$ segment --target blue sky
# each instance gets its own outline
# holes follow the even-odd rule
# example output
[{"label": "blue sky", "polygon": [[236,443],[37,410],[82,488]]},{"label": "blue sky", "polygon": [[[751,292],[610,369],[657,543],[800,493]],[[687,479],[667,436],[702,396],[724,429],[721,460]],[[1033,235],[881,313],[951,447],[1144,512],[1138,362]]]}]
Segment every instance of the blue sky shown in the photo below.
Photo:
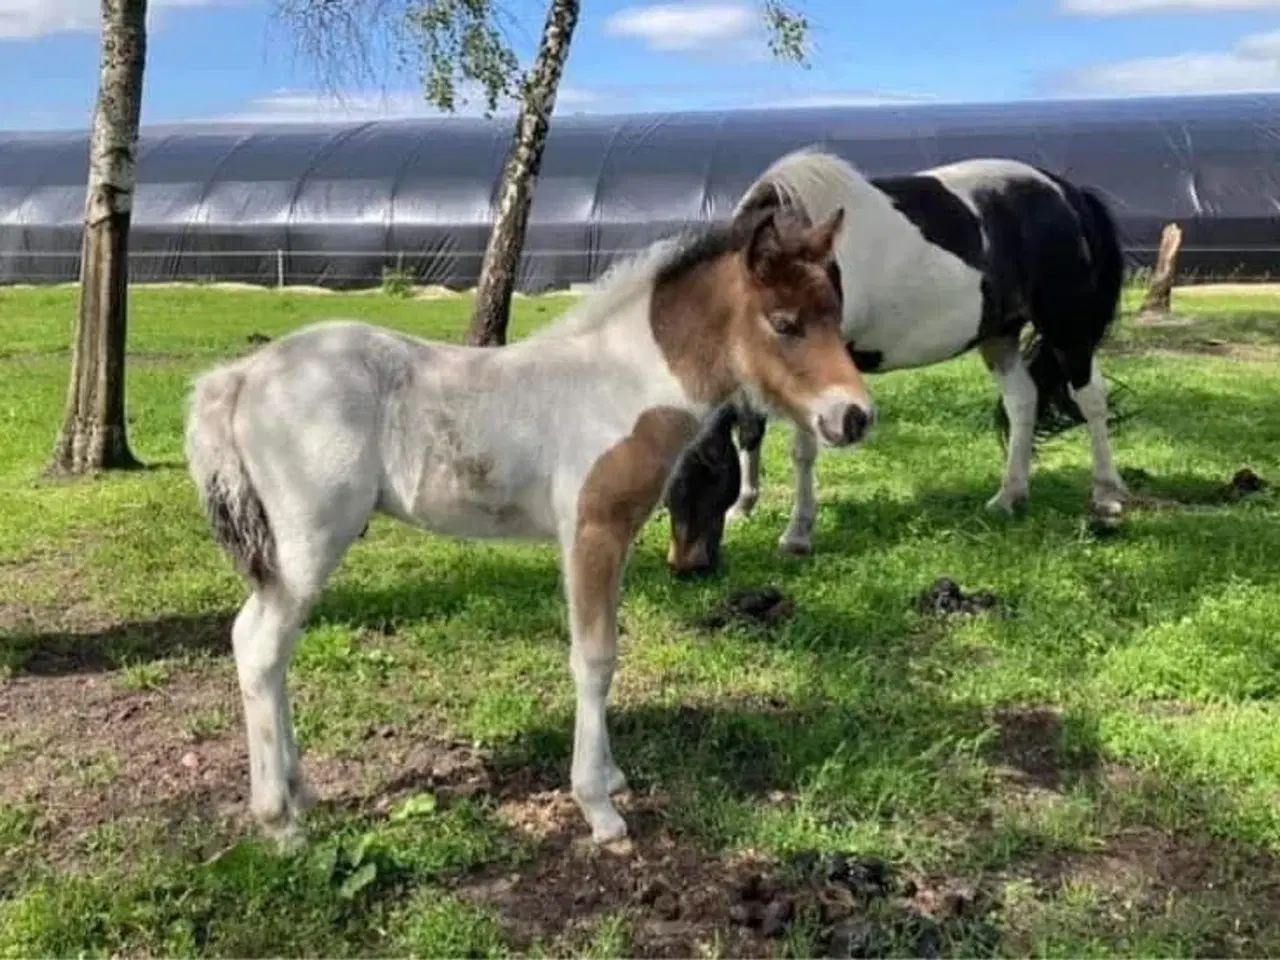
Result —
[{"label": "blue sky", "polygon": [[[752,0],[650,4],[614,0],[585,0],[558,112],[615,112],[788,104],[998,100],[1054,97],[1280,90],[1280,0],[795,0],[812,25],[812,66],[806,69],[770,62],[759,35],[759,14]],[[222,119],[307,120],[425,113],[412,74],[388,73],[379,88],[348,90],[339,99],[324,91],[271,14],[271,0],[152,0],[143,123]],[[0,85],[10,94],[0,101],[0,129],[80,128],[87,124],[96,83],[98,0],[0,0]],[[537,0],[508,0],[514,42],[527,51],[536,39],[545,5]]]}]

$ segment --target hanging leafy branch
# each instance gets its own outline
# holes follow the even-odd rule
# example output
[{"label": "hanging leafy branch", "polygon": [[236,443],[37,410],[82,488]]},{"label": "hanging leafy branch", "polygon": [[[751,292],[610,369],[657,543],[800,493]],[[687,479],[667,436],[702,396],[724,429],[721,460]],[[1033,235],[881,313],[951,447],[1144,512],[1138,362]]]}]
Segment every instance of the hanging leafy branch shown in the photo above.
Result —
[{"label": "hanging leafy branch", "polygon": [[[515,19],[503,0],[272,0],[274,12],[301,54],[315,70],[321,82],[334,93],[376,81],[392,63],[419,76],[425,102],[447,113],[455,113],[460,105],[460,94],[475,92],[488,116],[494,114],[504,101],[524,102],[528,78],[509,31]],[[810,25],[796,4],[778,0],[760,0],[760,13],[769,49],[776,59],[807,66]]]}]

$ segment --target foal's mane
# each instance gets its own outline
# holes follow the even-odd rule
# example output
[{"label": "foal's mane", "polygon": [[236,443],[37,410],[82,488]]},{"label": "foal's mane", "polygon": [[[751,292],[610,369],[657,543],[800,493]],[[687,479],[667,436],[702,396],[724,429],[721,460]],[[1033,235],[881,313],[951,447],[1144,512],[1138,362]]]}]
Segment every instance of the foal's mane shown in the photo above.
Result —
[{"label": "foal's mane", "polygon": [[672,282],[695,268],[741,249],[752,233],[747,227],[758,219],[753,216],[740,220],[719,221],[659,239],[638,253],[615,264],[593,283],[585,296],[557,319],[525,339],[530,340],[568,336],[598,329],[608,325],[633,299],[648,292],[657,284]]}]

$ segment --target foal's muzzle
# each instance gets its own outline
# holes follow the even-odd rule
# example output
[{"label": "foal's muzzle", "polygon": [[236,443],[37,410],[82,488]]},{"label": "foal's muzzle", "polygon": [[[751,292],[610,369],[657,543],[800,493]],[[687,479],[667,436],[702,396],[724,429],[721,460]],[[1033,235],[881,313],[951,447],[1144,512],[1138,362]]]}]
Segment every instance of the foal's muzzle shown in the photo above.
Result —
[{"label": "foal's muzzle", "polygon": [[874,422],[874,411],[855,403],[836,403],[827,407],[817,418],[818,433],[825,443],[832,446],[841,446],[853,444],[861,441]]}]

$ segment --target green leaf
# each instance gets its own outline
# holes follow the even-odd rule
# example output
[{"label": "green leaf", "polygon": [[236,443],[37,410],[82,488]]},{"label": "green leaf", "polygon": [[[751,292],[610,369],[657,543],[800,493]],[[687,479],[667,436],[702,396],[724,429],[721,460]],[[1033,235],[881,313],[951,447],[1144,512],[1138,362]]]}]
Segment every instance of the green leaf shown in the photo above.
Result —
[{"label": "green leaf", "polygon": [[344,880],[339,889],[339,894],[342,898],[350,900],[375,881],[378,871],[377,863],[371,860],[361,866]]},{"label": "green leaf", "polygon": [[430,815],[437,810],[438,802],[436,797],[430,793],[422,793],[408,798],[393,811],[389,818],[391,822],[399,822]]}]

